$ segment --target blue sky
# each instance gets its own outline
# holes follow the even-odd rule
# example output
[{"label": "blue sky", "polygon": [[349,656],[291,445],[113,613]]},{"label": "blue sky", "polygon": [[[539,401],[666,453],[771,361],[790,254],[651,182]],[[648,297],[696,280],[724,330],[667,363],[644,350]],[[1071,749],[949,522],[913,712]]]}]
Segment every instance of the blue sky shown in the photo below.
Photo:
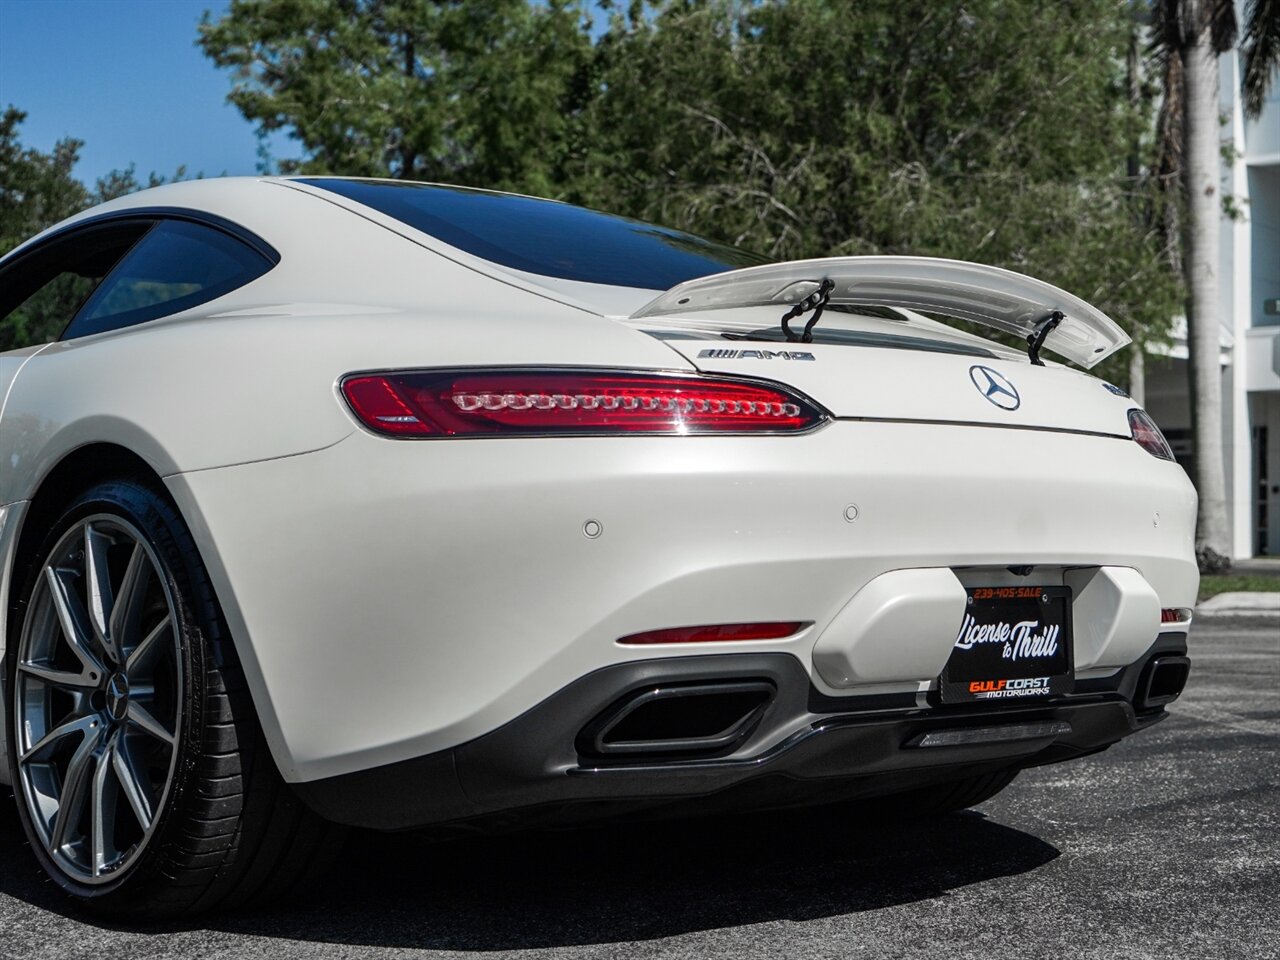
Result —
[{"label": "blue sky", "polygon": [[[0,108],[11,103],[30,114],[19,132],[25,144],[47,151],[62,137],[73,136],[86,142],[75,175],[90,184],[111,170],[134,163],[141,178],[153,171],[169,177],[181,164],[207,175],[255,173],[257,143],[253,129],[225,99],[231,87],[231,75],[218,69],[194,46],[197,26],[205,9],[217,16],[227,8],[227,0],[0,0]],[[281,137],[271,148],[279,155],[292,155],[291,142]]]},{"label": "blue sky", "polygon": [[[258,144],[252,127],[225,99],[231,88],[231,73],[217,69],[195,46],[198,24],[207,9],[215,19],[226,11],[230,0],[0,0],[0,110],[11,103],[29,114],[19,133],[24,144],[48,152],[59,139],[70,136],[85,141],[76,175],[91,186],[109,171],[135,165],[141,180],[153,172],[169,177],[183,164],[190,175],[255,174]],[[268,143],[273,158],[296,156],[299,148],[281,133]]]}]

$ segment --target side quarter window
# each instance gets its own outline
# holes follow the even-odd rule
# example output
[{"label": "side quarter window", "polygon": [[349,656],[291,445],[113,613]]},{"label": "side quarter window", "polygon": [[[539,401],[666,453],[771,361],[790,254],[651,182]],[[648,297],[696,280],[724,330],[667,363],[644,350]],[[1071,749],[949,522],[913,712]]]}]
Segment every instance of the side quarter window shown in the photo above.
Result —
[{"label": "side quarter window", "polygon": [[198,306],[248,283],[267,272],[274,264],[247,244],[213,227],[182,220],[161,220],[133,247],[87,299],[61,338],[66,340],[131,326]]},{"label": "side quarter window", "polygon": [[95,225],[73,231],[7,263],[0,272],[0,352],[27,345],[55,341],[79,309],[111,270],[154,224],[149,219]]}]

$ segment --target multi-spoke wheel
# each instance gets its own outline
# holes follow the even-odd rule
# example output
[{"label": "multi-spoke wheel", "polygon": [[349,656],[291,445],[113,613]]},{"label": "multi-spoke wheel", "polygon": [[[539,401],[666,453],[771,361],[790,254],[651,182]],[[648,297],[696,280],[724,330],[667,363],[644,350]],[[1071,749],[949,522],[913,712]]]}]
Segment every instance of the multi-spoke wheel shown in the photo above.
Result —
[{"label": "multi-spoke wheel", "polygon": [[182,708],[183,668],[177,641],[175,608],[152,548],[138,530],[121,518],[98,514],[78,522],[63,535],[41,569],[19,645],[14,706],[19,781],[44,849],[68,874],[85,883],[98,884],[130,866],[149,842],[173,781]]},{"label": "multi-spoke wheel", "polygon": [[48,874],[67,892],[105,913],[140,918],[190,913],[288,892],[334,852],[336,833],[302,805],[281,781],[264,744],[213,590],[190,534],[167,497],[139,481],[116,481],[99,485],[71,503],[26,561],[25,590],[15,592],[16,633],[6,655],[10,774],[31,846]]}]

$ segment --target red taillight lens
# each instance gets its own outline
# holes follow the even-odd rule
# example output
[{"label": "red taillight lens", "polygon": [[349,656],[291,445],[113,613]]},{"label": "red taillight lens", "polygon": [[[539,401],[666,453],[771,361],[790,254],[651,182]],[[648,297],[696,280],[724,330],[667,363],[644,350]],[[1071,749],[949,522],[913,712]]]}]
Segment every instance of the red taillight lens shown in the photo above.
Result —
[{"label": "red taillight lens", "polygon": [[805,626],[805,622],[768,622],[710,625],[661,629],[622,637],[617,642],[623,644],[657,644],[715,642],[778,639],[791,636]]},{"label": "red taillight lens", "polygon": [[352,409],[366,425],[378,432],[390,435],[409,436],[427,435],[434,432],[428,429],[419,412],[411,408],[391,377],[381,376],[347,378],[342,385],[343,393]]},{"label": "red taillight lens", "polygon": [[342,380],[342,394],[361,421],[372,430],[388,436],[438,438],[494,435],[679,434],[792,432],[806,429],[823,421],[824,413],[810,402],[772,384],[709,377],[528,370],[454,371],[353,375]]},{"label": "red taillight lens", "polygon": [[1128,416],[1132,437],[1141,447],[1154,456],[1163,459],[1173,461],[1175,456],[1167,441],[1158,427],[1149,415],[1142,409],[1134,408],[1129,411]]}]

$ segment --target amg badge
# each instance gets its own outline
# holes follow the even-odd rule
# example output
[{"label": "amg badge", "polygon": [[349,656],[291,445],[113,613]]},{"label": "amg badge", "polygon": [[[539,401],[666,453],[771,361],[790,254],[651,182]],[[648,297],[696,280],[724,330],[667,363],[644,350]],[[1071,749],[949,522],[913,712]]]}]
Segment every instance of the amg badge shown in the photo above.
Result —
[{"label": "amg badge", "polygon": [[816,359],[810,352],[781,350],[777,351],[748,349],[744,350],[710,348],[701,350],[697,358],[722,359],[760,359],[764,360],[775,359],[811,361]]}]

